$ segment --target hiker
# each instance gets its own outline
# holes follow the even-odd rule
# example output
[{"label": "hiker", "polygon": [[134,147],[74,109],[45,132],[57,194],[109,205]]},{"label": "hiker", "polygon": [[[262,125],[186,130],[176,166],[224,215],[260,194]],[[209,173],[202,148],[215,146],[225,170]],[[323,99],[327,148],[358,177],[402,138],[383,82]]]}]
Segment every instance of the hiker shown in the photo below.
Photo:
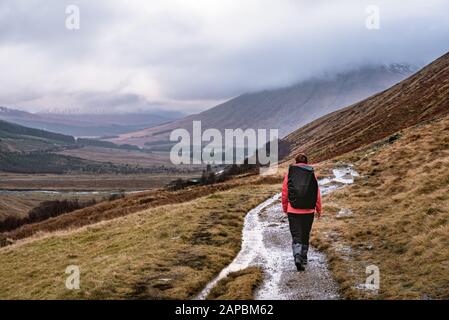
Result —
[{"label": "hiker", "polygon": [[292,238],[292,245],[294,260],[298,271],[303,271],[307,262],[307,255],[309,247],[309,238],[315,214],[319,217],[321,216],[321,197],[317,179],[313,167],[308,164],[308,159],[306,155],[301,153],[296,156],[295,160],[296,164],[290,165],[289,170],[284,179],[282,191],[282,199],[283,211],[287,214]]}]

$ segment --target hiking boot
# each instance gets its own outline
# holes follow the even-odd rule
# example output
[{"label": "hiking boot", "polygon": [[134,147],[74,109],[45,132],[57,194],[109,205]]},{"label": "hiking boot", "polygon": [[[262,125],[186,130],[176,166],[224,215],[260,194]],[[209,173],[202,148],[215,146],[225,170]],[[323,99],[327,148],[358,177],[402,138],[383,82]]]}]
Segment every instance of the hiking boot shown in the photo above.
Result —
[{"label": "hiking boot", "polygon": [[309,245],[302,245],[301,249],[301,253],[300,254],[304,265],[307,265],[308,261],[308,256],[307,258],[309,247]]},{"label": "hiking boot", "polygon": [[292,246],[294,260],[298,271],[304,271],[304,261],[301,254],[303,252],[302,245],[298,243],[293,243]]},{"label": "hiking boot", "polygon": [[295,258],[296,256],[301,254],[302,249],[302,245],[299,243],[293,243],[292,246],[293,257]]},{"label": "hiking boot", "polygon": [[305,270],[304,263],[304,262],[300,254],[299,254],[295,256],[295,264],[298,272],[299,271],[303,271]]}]

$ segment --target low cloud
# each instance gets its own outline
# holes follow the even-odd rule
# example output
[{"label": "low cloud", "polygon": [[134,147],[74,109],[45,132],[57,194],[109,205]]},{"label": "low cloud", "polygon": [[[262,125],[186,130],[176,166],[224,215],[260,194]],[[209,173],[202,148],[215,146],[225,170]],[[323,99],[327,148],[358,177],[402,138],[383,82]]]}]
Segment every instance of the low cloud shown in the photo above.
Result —
[{"label": "low cloud", "polygon": [[[32,110],[127,111],[161,109],[177,109],[185,112],[198,111],[245,92],[284,86],[309,78],[356,68],[368,64],[385,64],[401,62],[422,66],[448,51],[449,41],[449,4],[446,0],[412,1],[386,0],[382,1],[346,0],[337,1],[273,0],[175,0],[157,1],[133,0],[129,1],[109,0],[90,1],[86,0],[2,0],[0,7],[0,104]],[[65,28],[65,7],[73,4],[80,8],[80,30],[72,31]],[[366,27],[367,5],[376,5],[380,11],[380,30],[371,30]]]}]

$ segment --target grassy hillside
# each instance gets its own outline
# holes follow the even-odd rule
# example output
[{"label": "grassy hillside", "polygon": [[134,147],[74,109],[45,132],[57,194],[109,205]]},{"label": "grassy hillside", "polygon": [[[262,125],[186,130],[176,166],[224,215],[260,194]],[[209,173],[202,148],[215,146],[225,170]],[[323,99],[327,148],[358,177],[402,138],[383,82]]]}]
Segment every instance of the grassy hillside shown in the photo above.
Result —
[{"label": "grassy hillside", "polygon": [[[354,163],[361,176],[353,186],[334,193],[324,199],[326,216],[319,225],[319,232],[313,240],[313,244],[326,251],[329,255],[331,265],[346,298],[427,299],[449,299],[449,265],[449,115],[442,119],[406,129],[397,136],[398,140],[375,144],[347,154],[334,160]],[[375,263],[380,269],[381,281],[379,295],[372,295],[368,291],[356,289],[357,285],[365,282],[365,267]],[[339,218],[337,214],[342,209],[352,210],[352,215]]]},{"label": "grassy hillside", "polygon": [[0,120],[0,150],[2,153],[13,152],[24,152],[47,151],[52,151],[59,150],[65,146],[75,146],[75,139],[71,136],[59,134],[37,129],[33,129],[4,121]]},{"label": "grassy hillside", "polygon": [[70,144],[75,144],[75,139],[71,136],[55,133],[50,132],[42,130],[30,128],[15,124],[0,120],[0,137],[17,136],[25,136],[45,139]]},{"label": "grassy hillside", "polygon": [[[107,222],[94,225],[75,231],[52,234],[40,239],[28,240],[23,243],[0,249],[0,299],[21,298],[45,299],[52,298],[85,298],[90,299],[107,298],[130,299],[192,298],[215,275],[232,260],[239,250],[241,229],[245,213],[279,189],[279,185],[259,185],[248,187],[240,187],[200,198],[192,202],[162,206],[146,210]],[[79,265],[81,272],[81,290],[73,291],[65,289],[65,268],[70,265]]]},{"label": "grassy hillside", "polygon": [[[105,198],[110,196],[110,193],[104,193],[92,194],[88,193],[84,194],[74,193],[64,193],[60,194],[36,192],[14,193],[16,192],[8,193],[9,192],[3,193],[0,190],[0,225],[7,218],[14,217],[21,219],[28,217],[31,210],[37,207],[42,203],[46,201],[78,200],[83,201],[88,201],[92,200],[101,201]],[[0,240],[2,237],[0,234]]]},{"label": "grassy hillside", "polygon": [[42,196],[36,195],[28,195],[19,197],[6,194],[0,194],[0,223],[5,219],[9,217],[13,217],[22,218],[26,217],[30,209],[38,205],[42,200]]},{"label": "grassy hillside", "polygon": [[303,127],[287,136],[284,141],[291,144],[292,156],[299,151],[306,151],[311,157],[316,162],[331,158],[345,153],[388,136],[400,130],[414,125],[449,113],[449,52],[411,77],[401,82],[390,89],[369,98],[361,102],[323,117]]}]

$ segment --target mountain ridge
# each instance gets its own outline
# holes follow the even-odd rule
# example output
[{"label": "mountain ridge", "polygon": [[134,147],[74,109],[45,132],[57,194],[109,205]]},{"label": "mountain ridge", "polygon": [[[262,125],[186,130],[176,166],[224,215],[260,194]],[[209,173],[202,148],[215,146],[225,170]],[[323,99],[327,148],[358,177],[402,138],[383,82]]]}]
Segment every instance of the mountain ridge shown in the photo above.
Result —
[{"label": "mountain ridge", "polygon": [[412,74],[412,67],[406,66],[402,67],[366,66],[366,67],[329,77],[308,80],[292,86],[276,89],[267,90],[244,94],[198,114],[193,115],[162,125],[134,132],[123,134],[118,138],[112,139],[113,142],[135,144],[142,147],[147,143],[159,141],[168,141],[169,134],[173,129],[182,128],[192,131],[192,120],[201,120],[204,129],[215,128],[220,130],[242,128],[240,129],[255,128],[279,129],[281,138],[301,126],[318,118],[323,115],[363,99],[373,94],[388,88]]},{"label": "mountain ridge", "polygon": [[116,114],[83,114],[49,113],[33,113],[3,106],[0,106],[0,120],[3,120],[32,128],[50,131],[63,134],[81,137],[90,137],[114,135],[141,129],[150,126],[162,124],[172,121],[182,116],[182,114],[177,112],[133,113],[135,112]]},{"label": "mountain ridge", "polygon": [[306,152],[311,155],[315,162],[329,159],[375,141],[385,138],[389,135],[411,126],[449,114],[449,54],[448,52],[410,77],[388,89],[374,95],[362,101],[322,117],[304,126],[285,137],[283,141],[291,146],[291,157],[298,152]]}]

